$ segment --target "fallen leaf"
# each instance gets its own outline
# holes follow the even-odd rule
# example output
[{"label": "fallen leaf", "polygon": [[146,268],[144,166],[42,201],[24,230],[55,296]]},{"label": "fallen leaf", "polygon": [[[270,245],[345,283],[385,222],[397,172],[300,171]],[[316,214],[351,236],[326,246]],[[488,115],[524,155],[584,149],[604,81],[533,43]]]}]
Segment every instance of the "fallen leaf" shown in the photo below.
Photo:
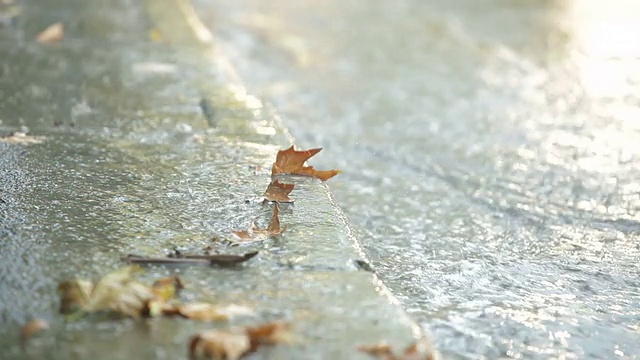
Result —
[{"label": "fallen leaf", "polygon": [[49,329],[49,324],[45,321],[41,319],[35,319],[28,322],[22,327],[21,332],[21,341],[25,341],[41,331]]},{"label": "fallen leaf", "polygon": [[38,144],[43,142],[45,138],[41,136],[32,136],[20,131],[15,131],[17,132],[13,132],[0,135],[0,142],[3,142],[11,144],[27,145],[32,144]]},{"label": "fallen leaf", "polygon": [[264,199],[269,202],[288,203],[294,202],[288,196],[294,188],[294,184],[287,184],[281,183],[276,179],[270,183],[268,187],[265,191],[263,195]]},{"label": "fallen leaf", "polygon": [[156,280],[151,286],[151,290],[155,297],[155,298],[163,301],[167,301],[174,298],[178,290],[183,289],[184,286],[181,280],[178,276],[171,276]]},{"label": "fallen leaf", "polygon": [[366,353],[381,360],[434,360],[436,357],[435,352],[431,343],[426,336],[409,345],[400,355],[396,355],[388,344],[382,343],[371,345],[366,345],[358,347],[358,350]]},{"label": "fallen leaf", "polygon": [[250,224],[248,229],[240,231],[234,230],[231,231],[232,235],[236,238],[238,243],[245,243],[261,241],[271,237],[276,237],[282,234],[286,230],[286,226],[281,228],[278,215],[279,211],[278,203],[274,203],[274,206],[271,220],[267,229],[259,229],[252,223]]},{"label": "fallen leaf", "polygon": [[239,359],[251,350],[251,343],[249,337],[244,333],[235,333],[218,330],[209,330],[200,333],[192,337],[189,342],[189,358],[205,358],[215,360],[235,360]]},{"label": "fallen leaf", "polygon": [[281,343],[290,343],[292,339],[290,332],[291,324],[277,321],[275,322],[268,323],[255,327],[250,327],[246,328],[246,332],[251,341],[252,349],[254,349],[259,345],[265,344],[269,345],[273,345]]},{"label": "fallen leaf", "polygon": [[63,314],[67,314],[72,313],[81,309],[87,304],[93,290],[93,283],[87,280],[70,280],[59,284],[57,289],[61,297],[61,301],[59,311]]},{"label": "fallen leaf", "polygon": [[98,281],[87,303],[83,309],[88,312],[94,312],[108,309],[134,318],[140,316],[146,306],[147,302],[154,298],[154,294],[150,288],[136,281],[134,276],[140,269],[134,266],[128,266],[107,275]]},{"label": "fallen leaf", "polygon": [[358,347],[358,351],[364,352],[370,355],[383,359],[396,359],[392,351],[391,346],[385,343],[378,343],[380,344],[367,345],[363,345]]},{"label": "fallen leaf", "polygon": [[323,149],[319,148],[311,149],[303,151],[295,151],[292,145],[289,149],[278,151],[276,160],[272,166],[272,175],[281,174],[289,174],[309,176],[315,177],[325,181],[334,176],[340,173],[340,170],[330,170],[322,171],[316,170],[311,166],[304,166],[305,162]]},{"label": "fallen leaf", "polygon": [[255,351],[261,345],[272,345],[289,342],[291,337],[289,334],[289,324],[278,322],[274,322],[261,325],[255,328],[249,327],[243,330],[237,329],[228,331],[216,330],[208,330],[191,337],[188,346],[189,356],[191,359],[200,358],[217,359],[236,360],[241,358],[251,352]]},{"label": "fallen leaf", "polygon": [[281,234],[286,230],[286,226],[283,228],[280,227],[279,216],[278,218],[279,210],[279,205],[275,202],[273,209],[272,217],[269,225],[267,229],[267,232],[269,236],[277,236]]},{"label": "fallen leaf", "polygon": [[207,321],[223,321],[238,316],[251,316],[255,314],[252,308],[237,305],[219,306],[207,303],[190,303],[188,304],[181,304],[176,306],[177,312],[184,317],[194,320]]},{"label": "fallen leaf", "polygon": [[61,313],[71,313],[67,320],[76,319],[88,313],[106,310],[136,318],[142,315],[148,307],[148,303],[157,297],[151,288],[136,281],[134,275],[139,271],[137,267],[129,266],[111,273],[99,280],[95,286],[87,280],[73,280],[61,283],[57,288],[61,295],[61,304],[60,309]]},{"label": "fallen leaf", "polygon": [[[150,286],[145,285],[137,281],[135,276],[140,269],[135,266],[129,266],[106,275],[94,286],[90,281],[82,280],[74,280],[63,282],[57,287],[61,295],[61,313],[71,313],[67,320],[76,319],[88,313],[107,310],[134,318],[142,317],[175,316],[179,315],[189,319],[207,321],[226,320],[232,317],[254,315],[253,309],[238,305],[230,305],[222,306],[205,303],[180,304],[173,300],[178,290],[185,287],[179,277],[172,276],[159,279]],[[241,256],[234,257],[246,259],[253,257],[258,252],[254,252]],[[191,260],[166,258],[161,260]],[[211,261],[205,259],[206,264]],[[225,255],[229,257],[234,255]]]},{"label": "fallen leaf", "polygon": [[62,23],[58,22],[51,25],[37,35],[36,41],[40,43],[51,43],[59,41],[63,39],[64,35],[64,28]]},{"label": "fallen leaf", "polygon": [[172,316],[179,315],[177,304],[163,300],[158,298],[155,298],[147,302],[145,309],[140,313],[147,317],[157,317],[162,315],[167,316]]}]

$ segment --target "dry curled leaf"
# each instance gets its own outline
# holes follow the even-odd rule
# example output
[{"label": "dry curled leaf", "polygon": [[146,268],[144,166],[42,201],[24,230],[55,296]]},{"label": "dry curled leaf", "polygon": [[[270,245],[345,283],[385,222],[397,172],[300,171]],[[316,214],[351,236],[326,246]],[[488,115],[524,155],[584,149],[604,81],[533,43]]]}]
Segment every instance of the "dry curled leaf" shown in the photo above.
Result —
[{"label": "dry curled leaf", "polygon": [[292,339],[290,331],[291,325],[280,321],[277,321],[268,323],[255,327],[250,327],[246,328],[246,332],[250,339],[253,349],[260,345],[273,345],[283,343],[290,343]]},{"label": "dry curled leaf", "polygon": [[[152,286],[148,286],[136,281],[135,276],[140,269],[134,266],[128,266],[107,275],[98,281],[94,288],[91,282],[84,280],[74,280],[61,283],[58,288],[61,294],[61,313],[72,313],[68,319],[74,319],[85,314],[104,310],[134,318],[142,317],[173,316],[179,315],[188,319],[208,321],[225,320],[235,316],[254,315],[253,310],[247,307],[236,305],[218,306],[206,303],[181,304],[173,301],[177,291],[184,287],[179,277],[173,276],[162,278],[154,282]],[[243,256],[249,258],[258,253],[254,252]],[[168,258],[163,260],[190,260],[188,259],[174,259]],[[205,259],[206,264],[210,261]]]},{"label": "dry curled leaf", "polygon": [[311,166],[304,166],[305,162],[323,149],[319,148],[311,149],[303,151],[296,151],[292,145],[291,147],[285,150],[280,150],[277,154],[276,160],[272,166],[272,175],[281,174],[289,174],[309,176],[318,178],[324,181],[340,173],[340,170],[316,170]]},{"label": "dry curled leaf", "polygon": [[21,341],[25,341],[40,332],[49,329],[49,324],[45,321],[41,319],[35,319],[28,322],[22,327],[21,332]]},{"label": "dry curled leaf", "polygon": [[389,345],[385,343],[381,343],[372,345],[365,345],[358,347],[358,350],[366,353],[381,360],[434,360],[436,356],[430,341],[426,338],[422,338],[407,347],[401,354],[397,355],[394,353]]},{"label": "dry curled leaf", "polygon": [[237,305],[219,306],[207,303],[191,303],[189,304],[176,305],[177,312],[182,316],[193,320],[208,321],[223,321],[238,316],[251,316],[256,313],[251,308],[243,306]]},{"label": "dry curled leaf", "polygon": [[173,299],[178,291],[184,288],[184,286],[181,280],[178,276],[171,276],[163,278],[157,280],[152,284],[151,289],[156,299],[163,301],[167,301]]},{"label": "dry curled leaf", "polygon": [[88,302],[92,292],[93,292],[93,283],[87,280],[77,280],[66,281],[59,284],[57,289],[61,297],[61,301],[59,311],[63,314],[68,314],[82,309]]},{"label": "dry curled leaf", "polygon": [[188,349],[190,358],[193,359],[197,358],[201,359],[222,360],[235,360],[239,359],[251,350],[251,343],[249,337],[244,333],[236,333],[217,330],[209,330],[200,333],[194,336],[190,339]]},{"label": "dry curled leaf", "polygon": [[9,133],[0,135],[0,142],[3,142],[11,144],[27,145],[34,144],[38,144],[44,142],[44,137],[40,136],[31,136],[24,132],[19,131]]},{"label": "dry curled leaf", "polygon": [[129,266],[109,274],[98,281],[87,303],[84,307],[85,312],[93,312],[110,309],[115,312],[123,314],[132,317],[138,317],[146,307],[148,301],[154,299],[154,294],[149,287],[136,281],[134,276],[140,269],[133,266]]},{"label": "dry curled leaf", "polygon": [[64,35],[64,27],[62,23],[58,22],[51,25],[38,34],[35,40],[40,43],[51,43],[59,41],[63,39]]},{"label": "dry curled leaf", "polygon": [[267,229],[259,229],[252,223],[250,224],[248,229],[240,231],[232,230],[231,232],[237,243],[244,243],[261,241],[271,237],[276,237],[282,234],[286,230],[286,226],[281,228],[278,215],[279,211],[279,207],[277,203],[275,203],[273,209],[272,217],[269,225]]},{"label": "dry curled leaf", "polygon": [[286,203],[292,203],[293,201],[288,196],[294,188],[294,184],[289,184],[281,183],[276,179],[271,181],[271,182],[265,191],[263,195],[265,201],[271,202]]},{"label": "dry curled leaf", "polygon": [[386,343],[377,343],[379,344],[367,345],[363,345],[358,347],[358,351],[364,352],[370,355],[377,357],[381,359],[394,359],[395,357],[393,353],[390,345]]},{"label": "dry curled leaf", "polygon": [[237,329],[229,331],[213,330],[204,331],[192,337],[189,342],[188,347],[189,355],[192,359],[196,358],[236,360],[241,358],[251,352],[255,351],[260,345],[273,345],[290,342],[291,336],[289,332],[290,327],[289,324],[280,322],[271,322],[254,328],[250,327],[243,330]]},{"label": "dry curled leaf", "polygon": [[131,317],[139,317],[146,311],[149,302],[155,299],[155,295],[151,288],[136,281],[134,276],[139,268],[129,266],[111,273],[99,280],[95,286],[88,280],[72,280],[61,283],[58,287],[61,298],[61,304],[60,309],[61,313],[72,313],[69,319],[75,319],[85,314],[104,310],[108,310]]}]

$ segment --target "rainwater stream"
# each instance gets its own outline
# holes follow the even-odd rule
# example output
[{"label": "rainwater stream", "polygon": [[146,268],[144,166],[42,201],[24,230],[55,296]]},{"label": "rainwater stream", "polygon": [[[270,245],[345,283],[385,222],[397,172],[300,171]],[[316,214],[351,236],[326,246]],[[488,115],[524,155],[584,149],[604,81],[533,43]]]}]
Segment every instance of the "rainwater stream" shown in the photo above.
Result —
[{"label": "rainwater stream", "polygon": [[313,160],[315,168],[340,168],[344,172],[329,183],[377,271],[411,315],[430,334],[445,358],[482,359],[513,358],[540,359],[589,359],[640,358],[640,280],[638,276],[640,252],[640,50],[640,7],[637,2],[620,0],[603,2],[558,0],[394,1],[314,1],[198,0],[193,2],[252,92],[273,104],[301,148],[322,146],[325,150]]}]

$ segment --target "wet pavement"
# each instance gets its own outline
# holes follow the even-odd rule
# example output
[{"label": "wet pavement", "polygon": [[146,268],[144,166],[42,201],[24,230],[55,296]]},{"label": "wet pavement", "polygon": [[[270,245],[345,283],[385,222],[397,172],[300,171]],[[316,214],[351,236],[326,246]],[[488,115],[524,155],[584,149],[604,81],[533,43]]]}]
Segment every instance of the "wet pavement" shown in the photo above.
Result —
[{"label": "wet pavement", "polygon": [[274,105],[297,142],[303,146],[320,145],[336,156],[319,160],[318,167],[339,163],[344,172],[330,186],[380,276],[448,358],[481,359],[512,358],[543,359],[587,359],[640,358],[640,283],[638,276],[640,252],[640,193],[638,185],[640,158],[640,43],[635,36],[640,30],[640,9],[635,1],[618,0],[601,3],[574,1],[350,1],[236,1],[198,0],[193,1],[251,90]]},{"label": "wet pavement", "polygon": [[[355,262],[364,258],[346,219],[325,184],[315,179],[288,177],[284,179],[297,185],[291,195],[296,204],[281,207],[280,221],[288,230],[278,239],[247,246],[232,247],[212,240],[247,226],[253,220],[263,226],[270,217],[270,207],[252,200],[261,195],[270,181],[269,171],[278,149],[288,147],[293,141],[273,110],[243,90],[229,66],[202,33],[195,36],[183,1],[110,1],[59,0],[36,3],[16,2],[17,13],[0,30],[0,48],[3,52],[0,74],[0,132],[23,131],[39,140],[31,144],[0,142],[0,359],[115,359],[181,359],[187,356],[187,339],[200,330],[281,320],[293,323],[294,343],[253,354],[251,358],[299,359],[366,358],[355,346],[385,340],[399,346],[410,343],[416,329],[371,272],[359,270]],[[123,265],[121,257],[130,253],[162,257],[176,250],[196,254],[209,247],[218,252],[240,254],[255,250],[261,253],[236,269],[148,267],[142,280],[179,273],[187,288],[179,296],[184,301],[205,301],[221,304],[239,304],[254,307],[258,316],[214,324],[177,319],[127,320],[115,321],[93,316],[66,323],[58,312],[57,283],[75,277],[96,279]],[[33,317],[49,321],[52,328],[22,347],[18,339],[20,326]],[[37,44],[35,35],[54,22],[62,22],[65,30],[62,41]],[[337,158],[326,150],[315,157]]]}]

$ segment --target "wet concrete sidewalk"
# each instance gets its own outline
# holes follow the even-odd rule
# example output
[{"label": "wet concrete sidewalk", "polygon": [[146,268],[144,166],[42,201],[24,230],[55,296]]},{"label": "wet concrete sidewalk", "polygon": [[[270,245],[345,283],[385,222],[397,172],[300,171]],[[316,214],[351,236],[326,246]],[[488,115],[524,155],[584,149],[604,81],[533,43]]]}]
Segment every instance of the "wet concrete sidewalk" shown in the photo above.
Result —
[{"label": "wet concrete sidewalk", "polygon": [[[53,359],[178,359],[187,357],[187,339],[199,330],[282,320],[292,322],[296,340],[294,344],[261,350],[250,358],[307,359],[366,359],[355,347],[385,340],[400,347],[411,342],[415,329],[371,272],[359,270],[354,261],[363,259],[345,218],[334,202],[326,184],[311,178],[287,178],[296,185],[291,195],[296,204],[281,207],[280,222],[288,228],[279,239],[234,248],[212,242],[212,238],[228,236],[231,229],[244,229],[253,219],[265,226],[272,208],[251,200],[261,195],[270,180],[269,170],[278,149],[286,148],[293,142],[271,109],[244,91],[228,64],[215,51],[205,32],[194,32],[194,19],[179,0],[138,2],[125,0],[109,1],[58,0],[36,3],[17,2],[0,31],[0,47],[3,53],[0,75],[0,130],[6,134],[25,130],[34,143],[0,141],[0,350],[2,359],[42,358]],[[120,257],[130,253],[148,256],[165,256],[175,249],[195,254],[207,247],[226,253],[260,252],[258,256],[238,268],[179,267],[147,267],[143,278],[150,279],[177,273],[187,285],[180,299],[253,306],[259,315],[222,324],[173,319],[129,320],[98,320],[91,317],[67,324],[58,313],[57,283],[73,277],[96,279],[124,265]],[[30,341],[23,351],[18,340],[19,327],[33,317],[47,320],[53,329]],[[35,39],[38,32],[58,21],[65,27],[61,41],[40,44]],[[321,152],[318,157],[335,155]]]}]

